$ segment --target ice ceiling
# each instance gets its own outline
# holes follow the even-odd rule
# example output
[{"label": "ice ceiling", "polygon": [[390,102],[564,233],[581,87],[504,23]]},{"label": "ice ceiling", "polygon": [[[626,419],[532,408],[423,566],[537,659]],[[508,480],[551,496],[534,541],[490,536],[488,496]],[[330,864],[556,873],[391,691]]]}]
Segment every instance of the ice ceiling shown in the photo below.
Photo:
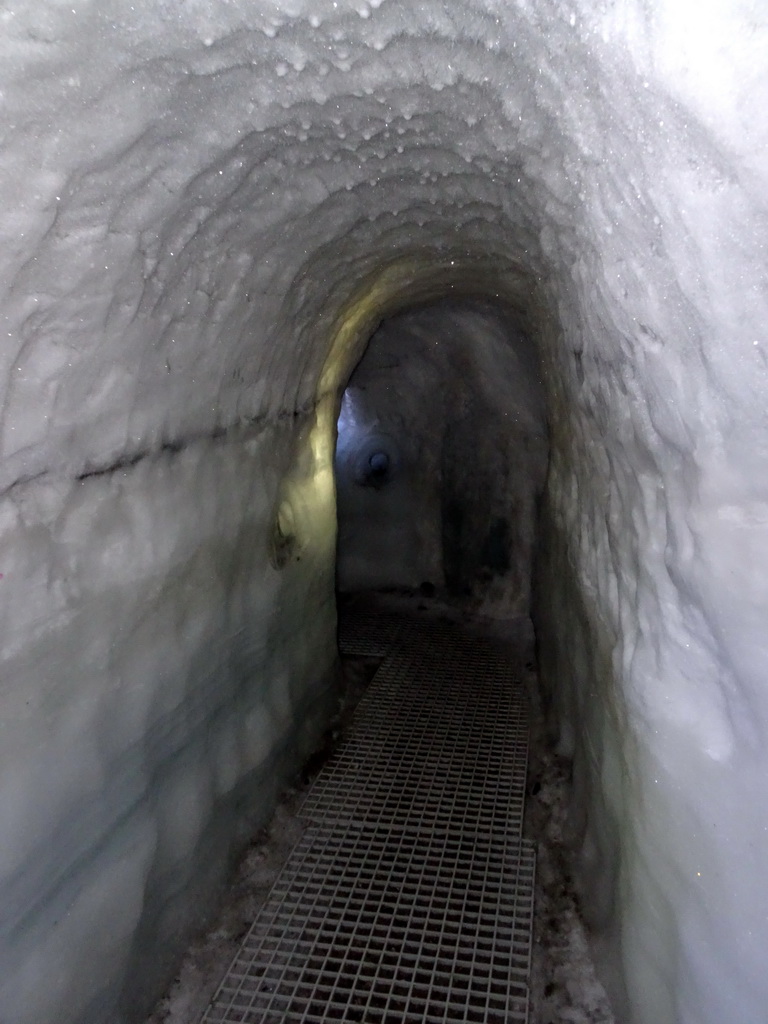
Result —
[{"label": "ice ceiling", "polygon": [[768,1004],[763,954],[768,942],[766,608],[768,593],[766,194],[768,183],[768,29],[762,0],[542,0],[426,1],[227,0],[4,0],[0,5],[0,312],[3,321],[0,555],[2,716],[0,822],[3,945],[0,999],[6,1024],[110,1024],[137,1019],[172,970],[181,942],[209,910],[231,854],[265,817],[280,779],[322,729],[333,672],[333,428],[339,392],[380,318],[444,294],[502,301],[540,350],[552,443],[536,604],[544,670],[564,748],[575,756],[574,834],[580,843],[580,873],[616,1007],[633,1024],[758,1022]]}]

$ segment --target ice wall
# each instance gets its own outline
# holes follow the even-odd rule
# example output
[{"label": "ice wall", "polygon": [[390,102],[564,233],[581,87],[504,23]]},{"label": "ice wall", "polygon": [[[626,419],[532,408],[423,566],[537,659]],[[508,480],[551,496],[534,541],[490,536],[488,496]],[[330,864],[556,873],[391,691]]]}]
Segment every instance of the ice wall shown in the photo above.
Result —
[{"label": "ice wall", "polygon": [[[375,332],[346,389],[339,418],[336,463],[338,524],[337,585],[341,590],[431,584],[498,617],[530,613],[531,568],[537,504],[545,481],[547,462],[546,426],[540,375],[530,343],[506,320],[500,308],[478,303],[441,302],[389,318]],[[387,462],[377,474],[370,464],[378,456]]]},{"label": "ice wall", "polygon": [[204,911],[238,832],[267,812],[270,788],[307,741],[332,668],[333,490],[330,476],[336,392],[380,318],[444,294],[502,299],[540,349],[548,392],[552,453],[539,591],[541,649],[564,742],[578,764],[574,832],[582,842],[582,874],[623,1018],[635,1024],[759,1022],[768,1003],[763,958],[768,932],[765,884],[766,657],[762,610],[766,607],[765,372],[766,18],[759,2],[465,0],[461,5],[397,0],[146,0],[39,0],[1,6],[0,313],[3,319],[0,541],[3,733],[0,749],[0,879],[4,945],[0,999],[6,1024],[79,1024],[133,1020],[160,980],[150,970]]}]

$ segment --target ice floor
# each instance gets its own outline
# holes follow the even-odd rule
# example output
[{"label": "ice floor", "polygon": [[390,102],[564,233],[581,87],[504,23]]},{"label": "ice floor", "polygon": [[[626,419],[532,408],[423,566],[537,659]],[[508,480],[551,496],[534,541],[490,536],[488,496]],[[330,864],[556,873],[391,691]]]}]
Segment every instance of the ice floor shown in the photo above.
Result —
[{"label": "ice floor", "polygon": [[414,1022],[458,1021],[512,1024],[528,1021],[535,857],[533,844],[522,838],[529,714],[525,692],[499,642],[466,634],[457,625],[433,619],[403,620],[353,616],[342,621],[341,651],[374,657],[389,648],[355,714],[349,734],[318,775],[300,810],[306,828],[237,954],[204,1018],[206,1024],[319,1021]]}]

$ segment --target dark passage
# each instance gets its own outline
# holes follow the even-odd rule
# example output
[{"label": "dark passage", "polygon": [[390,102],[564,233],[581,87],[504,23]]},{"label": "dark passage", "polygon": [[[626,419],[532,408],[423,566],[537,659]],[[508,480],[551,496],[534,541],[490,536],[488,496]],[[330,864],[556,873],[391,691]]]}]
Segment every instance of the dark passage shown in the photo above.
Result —
[{"label": "dark passage", "polygon": [[528,612],[536,504],[544,482],[547,458],[546,424],[537,366],[529,344],[502,309],[479,303],[451,301],[426,306],[386,320],[376,331],[346,390],[339,419],[336,465],[339,522],[338,583],[341,592],[424,585],[482,605],[500,615]]}]

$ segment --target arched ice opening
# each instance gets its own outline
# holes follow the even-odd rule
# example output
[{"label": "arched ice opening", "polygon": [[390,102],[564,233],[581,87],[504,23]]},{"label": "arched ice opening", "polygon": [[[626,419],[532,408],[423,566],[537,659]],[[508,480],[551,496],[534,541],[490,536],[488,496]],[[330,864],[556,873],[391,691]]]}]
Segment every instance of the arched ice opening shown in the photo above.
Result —
[{"label": "arched ice opening", "polygon": [[528,614],[538,506],[546,476],[547,454],[546,421],[540,375],[531,346],[501,309],[488,304],[453,299],[411,310],[385,320],[374,333],[345,390],[338,422],[336,465],[338,518],[337,586],[342,593],[375,588],[422,588],[472,600],[489,613],[494,605],[498,615]]}]

